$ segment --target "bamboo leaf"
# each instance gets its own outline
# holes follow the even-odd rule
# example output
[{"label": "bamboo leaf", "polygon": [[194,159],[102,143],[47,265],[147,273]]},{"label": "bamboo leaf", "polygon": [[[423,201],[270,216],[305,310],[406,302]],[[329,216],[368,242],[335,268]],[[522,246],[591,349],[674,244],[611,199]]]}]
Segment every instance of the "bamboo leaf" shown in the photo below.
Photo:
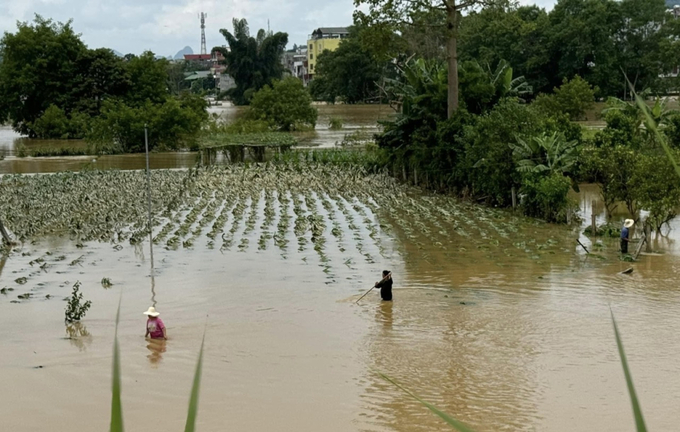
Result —
[{"label": "bamboo leaf", "polygon": [[475,432],[470,427],[459,421],[455,419],[449,415],[443,412],[435,406],[425,401],[414,394],[401,385],[396,382],[392,379],[383,373],[377,372],[381,377],[409,395],[426,407],[432,412],[441,418],[445,422],[452,427],[460,432]]},{"label": "bamboo leaf", "polygon": [[628,390],[631,400],[636,426],[636,430],[639,432],[646,432],[647,430],[633,383],[631,374],[628,365],[622,341],[619,333],[614,315],[610,308],[611,317],[614,329],[616,340],[621,362],[626,380]]},{"label": "bamboo leaf", "polygon": [[110,432],[124,432],[121,398],[121,378],[120,365],[119,346],[117,336],[120,312],[120,306],[122,298],[122,291],[116,316],[113,355],[113,368],[112,391],[111,414]]},{"label": "bamboo leaf", "polygon": [[202,341],[193,381],[185,430],[185,432],[194,432],[195,430],[196,419],[198,411],[198,405],[200,385],[202,372],[203,356],[205,336],[205,329]]}]

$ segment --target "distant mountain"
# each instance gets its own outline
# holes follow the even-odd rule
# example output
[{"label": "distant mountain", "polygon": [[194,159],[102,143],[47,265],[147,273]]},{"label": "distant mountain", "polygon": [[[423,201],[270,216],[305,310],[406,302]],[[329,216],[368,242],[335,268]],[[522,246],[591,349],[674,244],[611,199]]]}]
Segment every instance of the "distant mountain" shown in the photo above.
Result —
[{"label": "distant mountain", "polygon": [[185,54],[193,54],[193,51],[191,47],[189,46],[185,46],[182,50],[178,51],[176,55],[175,54],[174,59],[183,59]]},{"label": "distant mountain", "polygon": [[123,57],[125,56],[121,53],[115,50],[112,50],[115,55],[119,57]]}]

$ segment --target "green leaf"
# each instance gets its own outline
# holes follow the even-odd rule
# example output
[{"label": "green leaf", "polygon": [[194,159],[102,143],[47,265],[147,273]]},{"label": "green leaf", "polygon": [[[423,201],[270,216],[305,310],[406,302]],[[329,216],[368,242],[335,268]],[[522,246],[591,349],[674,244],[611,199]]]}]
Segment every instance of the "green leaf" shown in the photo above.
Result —
[{"label": "green leaf", "polygon": [[611,317],[614,329],[616,340],[621,362],[623,369],[633,409],[636,425],[636,430],[639,432],[646,432],[647,430],[633,383],[631,374],[628,365],[622,341],[619,333],[614,315],[610,308]]},{"label": "green leaf", "polygon": [[121,378],[120,365],[119,346],[117,336],[120,312],[120,305],[122,298],[122,292],[120,298],[116,317],[113,356],[113,371],[112,392],[111,415],[110,432],[124,432],[121,398]]},{"label": "green leaf", "polygon": [[407,394],[415,399],[443,420],[449,425],[460,432],[475,432],[470,427],[448,415],[433,405],[425,401],[414,394],[405,388],[383,373],[377,372],[381,377],[403,391]]},{"label": "green leaf", "polygon": [[193,381],[185,430],[185,432],[194,432],[195,430],[196,419],[198,411],[198,404],[200,385],[202,372],[203,356],[205,336],[205,329],[202,341]]}]

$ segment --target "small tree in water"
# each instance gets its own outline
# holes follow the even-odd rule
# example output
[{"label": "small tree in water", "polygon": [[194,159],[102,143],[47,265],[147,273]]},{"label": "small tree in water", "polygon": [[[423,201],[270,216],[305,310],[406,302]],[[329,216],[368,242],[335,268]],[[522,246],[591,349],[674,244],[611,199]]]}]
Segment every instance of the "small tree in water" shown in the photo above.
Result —
[{"label": "small tree in water", "polygon": [[74,285],[72,295],[68,302],[65,312],[65,322],[72,323],[78,321],[85,316],[91,305],[91,301],[82,302],[83,298],[83,294],[78,291],[81,285],[78,280]]}]

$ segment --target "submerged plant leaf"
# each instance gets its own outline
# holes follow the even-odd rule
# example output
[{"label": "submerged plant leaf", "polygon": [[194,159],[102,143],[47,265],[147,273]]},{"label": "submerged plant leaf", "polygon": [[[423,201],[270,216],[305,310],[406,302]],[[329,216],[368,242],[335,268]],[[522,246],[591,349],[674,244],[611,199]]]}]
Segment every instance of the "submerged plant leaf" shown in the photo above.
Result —
[{"label": "submerged plant leaf", "polygon": [[632,379],[632,376],[629,369],[622,341],[618,329],[614,315],[610,307],[610,312],[615,334],[620,359],[624,373],[631,402],[636,425],[637,432],[646,432],[647,430]]}]

